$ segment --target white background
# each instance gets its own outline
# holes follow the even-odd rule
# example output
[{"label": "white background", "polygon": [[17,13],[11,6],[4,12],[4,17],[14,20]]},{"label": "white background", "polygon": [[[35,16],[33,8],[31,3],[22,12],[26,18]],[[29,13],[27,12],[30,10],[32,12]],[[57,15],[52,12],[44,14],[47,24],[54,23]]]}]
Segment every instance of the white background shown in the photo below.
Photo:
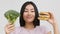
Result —
[{"label": "white background", "polygon": [[[4,13],[8,10],[12,9],[17,11],[20,12],[21,7],[23,4],[24,3],[27,1],[32,1],[37,5],[39,12],[42,11],[49,11],[53,12],[57,21],[58,25],[58,26],[60,26],[60,18],[59,19],[60,15],[60,0],[0,0],[0,34],[5,34],[4,28],[5,26],[8,22],[6,18],[4,17]],[[53,30],[52,25],[45,21],[41,21],[41,25],[47,26],[52,32],[52,34],[53,34]],[[17,26],[15,27],[19,26],[19,17],[16,21],[15,25]],[[60,27],[59,28],[59,32],[60,31]]]}]

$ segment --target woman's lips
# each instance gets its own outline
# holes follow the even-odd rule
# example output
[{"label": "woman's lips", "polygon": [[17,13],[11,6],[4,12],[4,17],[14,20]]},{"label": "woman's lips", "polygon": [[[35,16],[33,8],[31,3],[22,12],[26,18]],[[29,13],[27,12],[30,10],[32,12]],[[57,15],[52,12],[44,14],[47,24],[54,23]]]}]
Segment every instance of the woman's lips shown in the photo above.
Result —
[{"label": "woman's lips", "polygon": [[31,16],[27,16],[26,18],[31,19],[32,17]]}]

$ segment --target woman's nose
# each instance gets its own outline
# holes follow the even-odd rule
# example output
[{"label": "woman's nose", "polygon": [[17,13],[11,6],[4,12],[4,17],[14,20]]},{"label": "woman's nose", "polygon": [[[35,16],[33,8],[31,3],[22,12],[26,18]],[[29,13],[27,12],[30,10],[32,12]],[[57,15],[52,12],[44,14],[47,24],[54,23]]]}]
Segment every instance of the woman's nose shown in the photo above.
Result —
[{"label": "woman's nose", "polygon": [[28,15],[31,15],[31,11],[28,11]]}]

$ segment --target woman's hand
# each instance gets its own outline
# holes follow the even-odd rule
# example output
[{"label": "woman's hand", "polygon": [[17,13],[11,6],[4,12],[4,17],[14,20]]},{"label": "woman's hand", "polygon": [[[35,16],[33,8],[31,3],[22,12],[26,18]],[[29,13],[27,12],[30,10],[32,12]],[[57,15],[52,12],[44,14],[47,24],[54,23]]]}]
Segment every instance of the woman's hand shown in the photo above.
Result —
[{"label": "woman's hand", "polygon": [[14,24],[9,24],[11,23],[7,24],[5,27],[5,30],[6,34],[10,34],[14,29]]},{"label": "woman's hand", "polygon": [[49,12],[50,16],[50,19],[48,20],[47,21],[51,24],[53,25],[58,23],[56,23],[56,18],[55,20],[53,13]]},{"label": "woman's hand", "polygon": [[58,25],[55,18],[54,17],[53,13],[49,12],[51,17],[49,18],[51,19],[47,20],[50,24],[52,24],[54,30],[54,34],[59,34]]}]

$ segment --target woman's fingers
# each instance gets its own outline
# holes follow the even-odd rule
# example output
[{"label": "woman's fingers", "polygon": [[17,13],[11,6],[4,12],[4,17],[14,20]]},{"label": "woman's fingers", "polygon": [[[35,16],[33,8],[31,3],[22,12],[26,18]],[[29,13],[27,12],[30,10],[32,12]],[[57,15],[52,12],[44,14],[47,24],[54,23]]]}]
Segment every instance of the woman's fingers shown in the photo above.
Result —
[{"label": "woman's fingers", "polygon": [[52,19],[54,19],[54,14],[51,12],[49,12],[51,20]]},{"label": "woman's fingers", "polygon": [[7,28],[9,29],[15,26],[13,25],[8,25]]},{"label": "woman's fingers", "polygon": [[14,28],[14,24],[8,23],[5,27],[6,34],[7,33],[9,33],[13,31],[15,27]]},{"label": "woman's fingers", "polygon": [[50,24],[54,25],[52,24],[56,23],[56,19],[54,18],[54,14],[51,12],[49,12],[50,16],[50,18],[51,19],[47,20]]},{"label": "woman's fingers", "polygon": [[15,27],[10,27],[12,28],[8,28],[8,31],[13,31]]}]

